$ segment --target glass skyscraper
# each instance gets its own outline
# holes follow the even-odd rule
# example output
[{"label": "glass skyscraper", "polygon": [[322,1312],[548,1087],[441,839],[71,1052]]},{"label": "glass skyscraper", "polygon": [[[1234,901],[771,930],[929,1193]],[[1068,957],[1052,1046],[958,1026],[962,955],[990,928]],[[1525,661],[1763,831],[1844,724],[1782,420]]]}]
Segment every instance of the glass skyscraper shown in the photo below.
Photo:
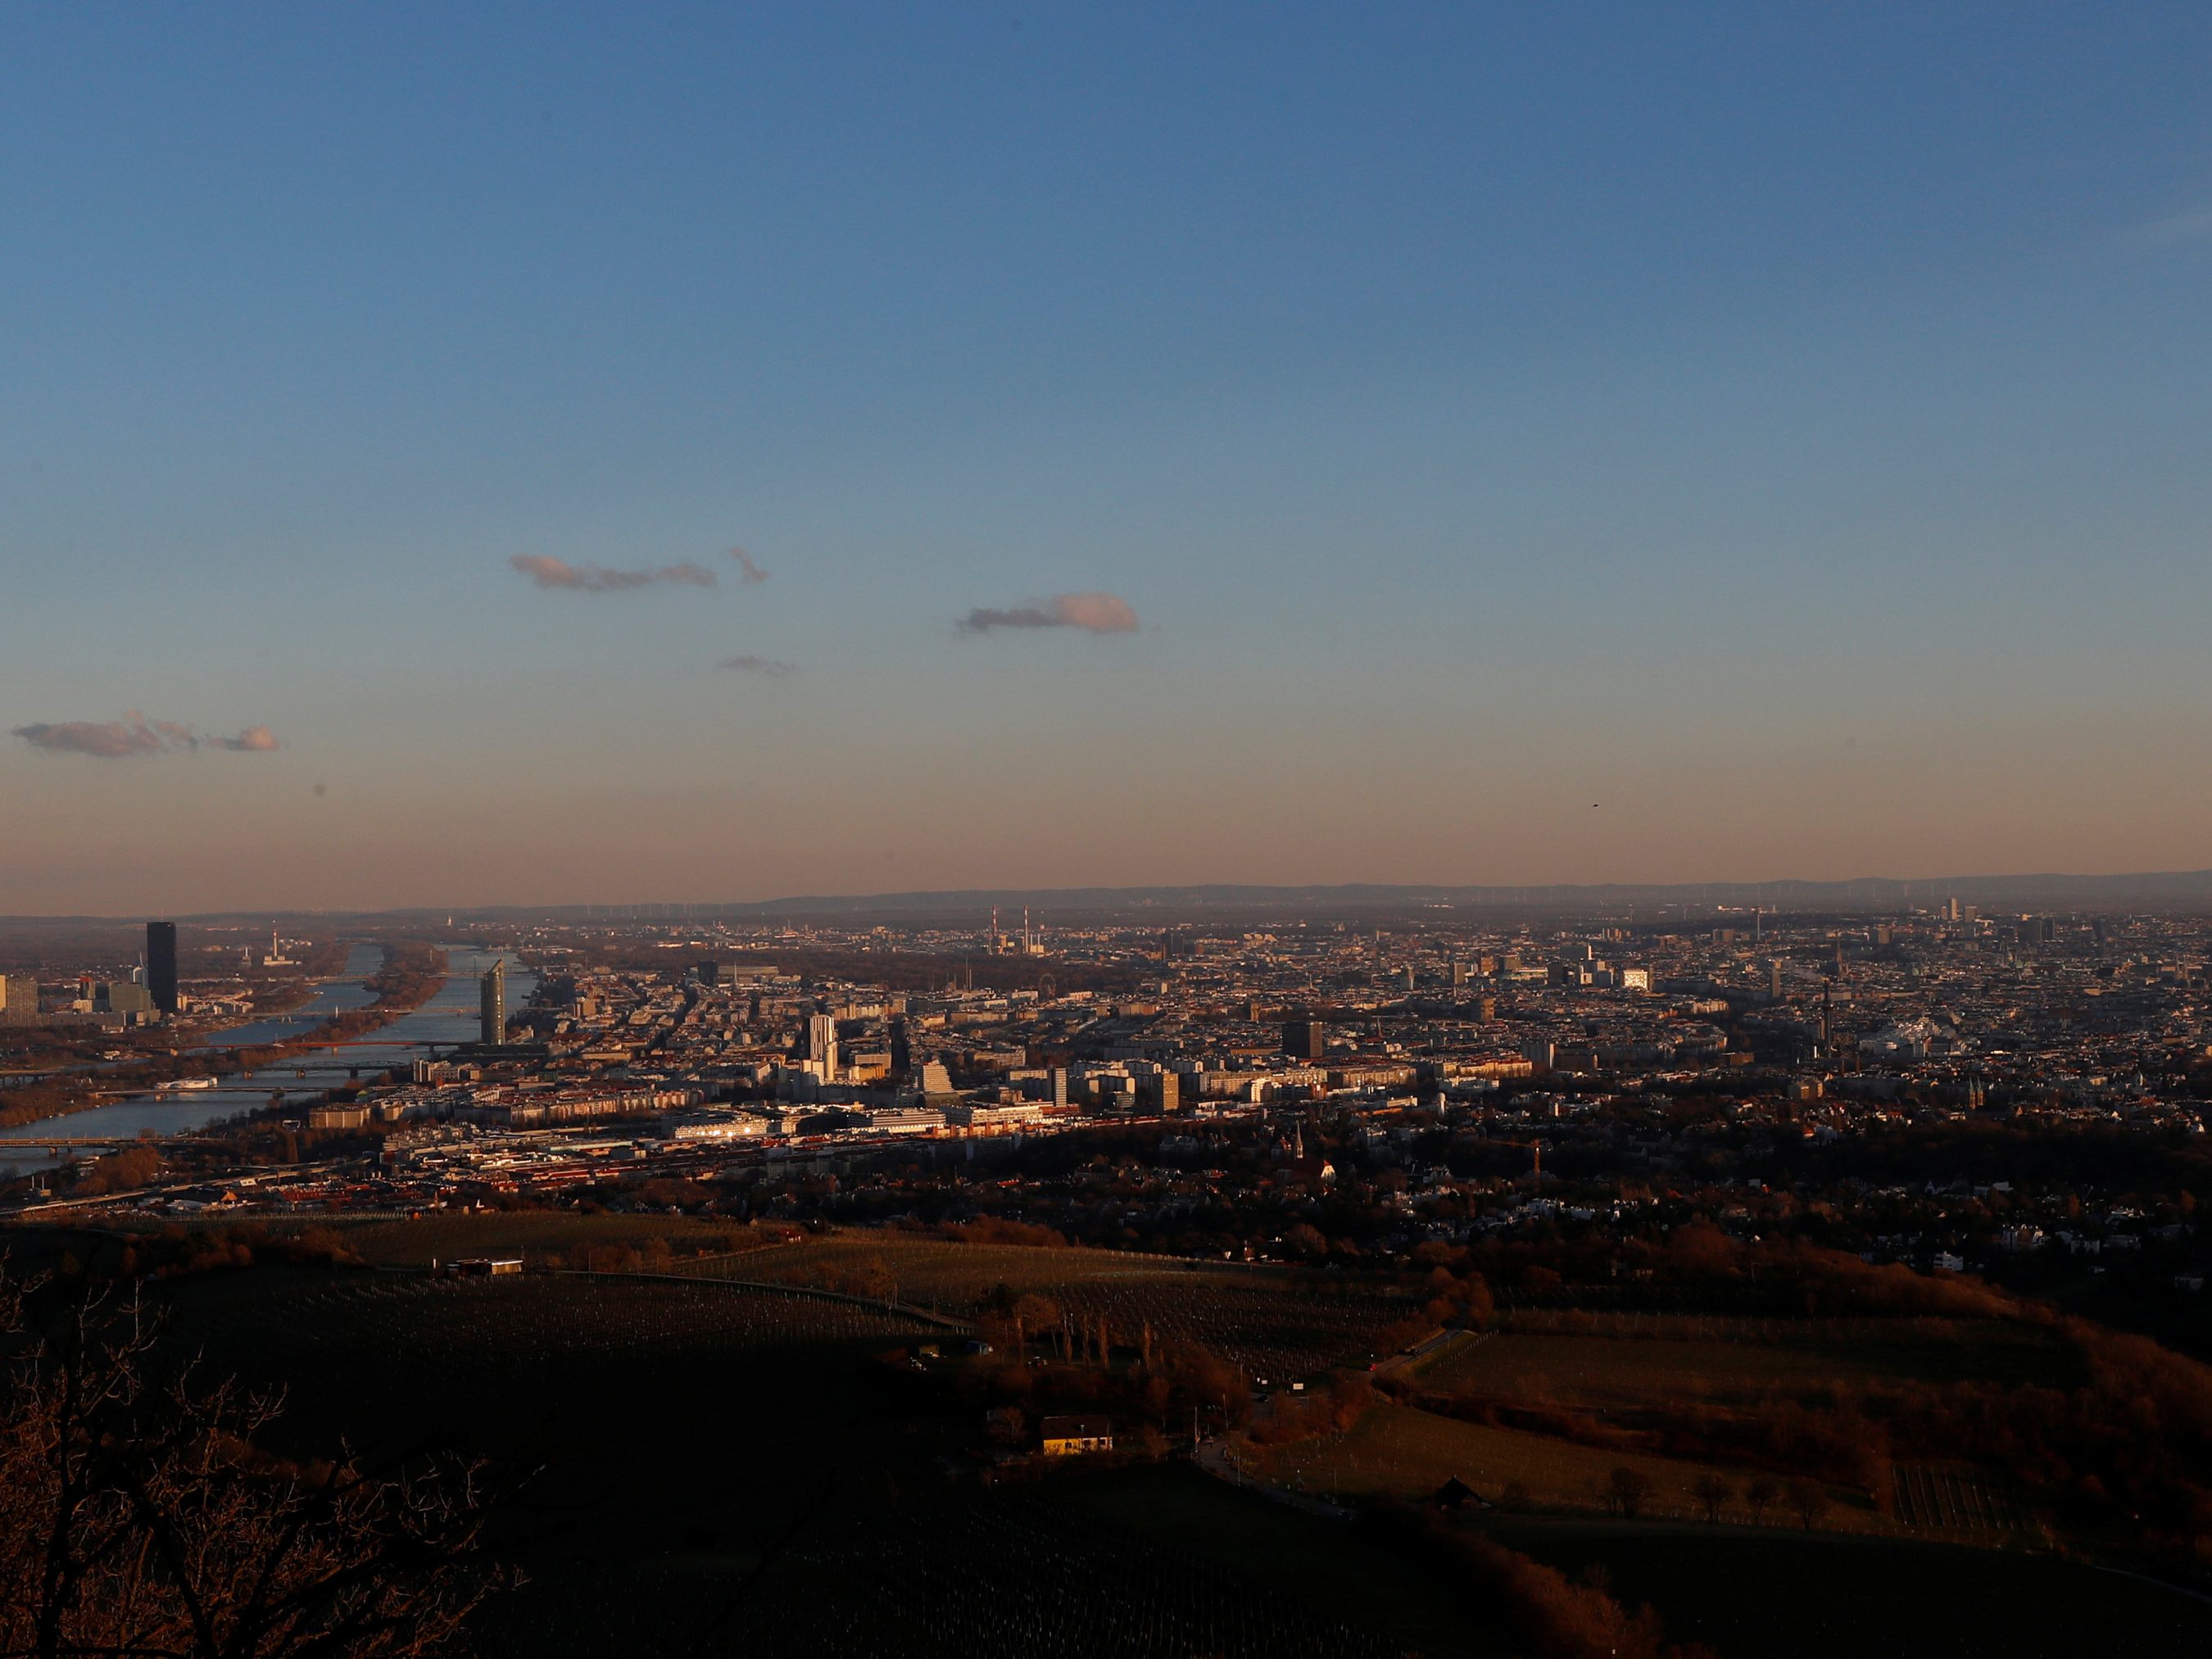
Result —
[{"label": "glass skyscraper", "polygon": [[504,972],[504,960],[499,958],[480,977],[480,1043],[488,1046],[497,1046],[504,1043],[506,1025]]},{"label": "glass skyscraper", "polygon": [[171,921],[155,921],[146,923],[145,965],[145,985],[155,1006],[166,1015],[175,1015],[179,1007],[176,925]]}]

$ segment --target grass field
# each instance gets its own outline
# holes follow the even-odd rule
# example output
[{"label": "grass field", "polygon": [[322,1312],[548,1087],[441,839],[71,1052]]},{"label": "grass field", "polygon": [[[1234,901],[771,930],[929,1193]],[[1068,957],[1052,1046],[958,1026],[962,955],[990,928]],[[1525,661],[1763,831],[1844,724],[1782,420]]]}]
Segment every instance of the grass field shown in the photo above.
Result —
[{"label": "grass field", "polygon": [[254,1346],[262,1362],[312,1370],[331,1362],[374,1372],[432,1363],[451,1374],[513,1370],[573,1358],[623,1357],[644,1364],[668,1356],[709,1358],[779,1347],[863,1340],[883,1346],[936,1334],[930,1328],[871,1309],[811,1297],[722,1285],[696,1285],[579,1275],[465,1279],[334,1272],[286,1297],[283,1321],[272,1324],[255,1299],[205,1294],[193,1322],[197,1332],[218,1343]]},{"label": "grass field", "polygon": [[[1387,1353],[1379,1334],[1409,1310],[1407,1298],[1359,1284],[1316,1288],[1286,1272],[1086,1249],[962,1243],[927,1234],[859,1229],[770,1244],[749,1227],[678,1216],[551,1212],[440,1212],[410,1218],[343,1221],[334,1224],[348,1249],[374,1266],[417,1266],[475,1256],[520,1256],[533,1266],[590,1255],[600,1272],[651,1270],[699,1279],[781,1284],[899,1302],[967,1320],[1000,1287],[1053,1301],[1066,1323],[1095,1333],[1103,1320],[1116,1347],[1134,1348],[1149,1326],[1154,1342],[1199,1341],[1258,1380],[1310,1380],[1338,1369],[1363,1367]],[[280,1223],[277,1231],[299,1231],[304,1224]]]},{"label": "grass field", "polygon": [[2041,1331],[1987,1321],[1956,1327],[1948,1321],[1851,1321],[1866,1329],[1849,1337],[1828,1334],[1814,1323],[1794,1330],[1784,1322],[1761,1339],[1723,1335],[1705,1340],[1573,1334],[1485,1334],[1455,1343],[1435,1359],[1412,1368],[1420,1387],[1439,1392],[1611,1410],[1654,1404],[1737,1404],[1764,1395],[1824,1392],[1901,1380],[1978,1380],[2051,1383],[2060,1379],[2063,1355]]},{"label": "grass field", "polygon": [[375,1266],[419,1266],[474,1256],[523,1256],[539,1266],[584,1247],[646,1251],[658,1243],[680,1261],[702,1252],[720,1253],[762,1248],[766,1242],[751,1229],[735,1222],[676,1215],[534,1210],[498,1211],[434,1210],[411,1216],[246,1216],[211,1213],[186,1219],[125,1215],[104,1217],[100,1232],[157,1234],[175,1229],[260,1231],[280,1236],[317,1231],[335,1233],[361,1260]]},{"label": "grass field", "polygon": [[[1253,1472],[1271,1482],[1320,1495],[1421,1500],[1455,1477],[1494,1504],[1509,1481],[1521,1483],[1535,1505],[1587,1510],[1602,1508],[1601,1490],[1615,1468],[1632,1468],[1650,1480],[1648,1516],[1688,1517],[1698,1512],[1692,1484],[1703,1474],[1717,1471],[1740,1492],[1756,1473],[1640,1454],[1612,1451],[1524,1431],[1467,1423],[1404,1407],[1387,1405],[1373,1408],[1347,1433],[1248,1453]],[[1888,1524],[1863,1494],[1830,1486],[1831,1507],[1820,1523],[1826,1530],[1883,1531]],[[1784,1521],[1778,1507],[1768,1516],[1771,1524]],[[1733,1518],[1748,1520],[1738,1504]]]},{"label": "grass field", "polygon": [[534,1259],[585,1245],[643,1249],[659,1238],[680,1256],[702,1250],[721,1251],[746,1248],[755,1242],[750,1231],[736,1225],[676,1216],[591,1214],[544,1211],[469,1212],[436,1212],[419,1218],[354,1223],[341,1229],[346,1244],[365,1261],[379,1265],[418,1265],[474,1256],[526,1256]]},{"label": "grass field", "polygon": [[[1408,1311],[1406,1297],[1359,1284],[1316,1285],[1282,1271],[1085,1249],[959,1243],[930,1235],[860,1229],[771,1244],[749,1227],[678,1216],[549,1212],[453,1212],[335,1223],[347,1249],[374,1266],[405,1267],[478,1256],[520,1256],[532,1266],[590,1257],[599,1272],[660,1272],[699,1279],[789,1285],[904,1304],[969,1320],[1000,1287],[1053,1302],[1061,1323],[1095,1334],[1103,1321],[1116,1349],[1137,1348],[1147,1327],[1155,1343],[1200,1342],[1255,1378],[1273,1382],[1317,1378],[1336,1370],[1361,1368],[1388,1353],[1380,1334]],[[285,1222],[273,1231],[298,1232],[308,1224]]]},{"label": "grass field", "polygon": [[743,1275],[844,1290],[862,1280],[895,1285],[899,1298],[955,1312],[968,1312],[1001,1283],[1018,1292],[1051,1293],[1073,1284],[1103,1280],[1127,1282],[1185,1281],[1192,1270],[1180,1259],[1126,1255],[1105,1250],[960,1243],[925,1235],[857,1230],[784,1243],[739,1270]]}]

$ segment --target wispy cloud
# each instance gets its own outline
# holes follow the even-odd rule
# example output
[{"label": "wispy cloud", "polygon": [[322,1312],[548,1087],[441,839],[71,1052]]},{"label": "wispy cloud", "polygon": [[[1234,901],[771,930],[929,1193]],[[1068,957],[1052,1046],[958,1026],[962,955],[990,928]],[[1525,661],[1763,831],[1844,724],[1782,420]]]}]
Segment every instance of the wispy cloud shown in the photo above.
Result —
[{"label": "wispy cloud", "polygon": [[100,758],[127,758],[177,752],[191,752],[205,747],[237,752],[269,752],[281,748],[280,742],[267,726],[252,726],[234,737],[207,737],[190,727],[169,720],[150,720],[134,709],[119,720],[104,722],[34,723],[13,728],[13,735],[46,752],[76,754]]},{"label": "wispy cloud", "polygon": [[2166,250],[2212,241],[2212,206],[2203,206],[2134,226],[2127,234],[2127,240],[2141,248]]},{"label": "wispy cloud", "polygon": [[725,659],[721,666],[727,670],[775,678],[787,676],[796,672],[796,665],[792,663],[751,654],[741,654]]},{"label": "wispy cloud", "polygon": [[1103,592],[1060,594],[1011,609],[978,608],[969,612],[957,624],[962,632],[983,633],[1000,629],[1038,629],[1073,628],[1096,635],[1138,632],[1139,622],[1131,606],[1118,596]]},{"label": "wispy cloud", "polygon": [[542,588],[602,592],[628,590],[659,584],[689,585],[711,588],[717,584],[714,573],[690,561],[654,568],[615,569],[588,563],[574,565],[549,555],[516,555],[509,558],[510,566]]},{"label": "wispy cloud", "polygon": [[757,563],[743,547],[732,547],[729,556],[741,567],[741,580],[749,585],[765,582],[770,574]]}]

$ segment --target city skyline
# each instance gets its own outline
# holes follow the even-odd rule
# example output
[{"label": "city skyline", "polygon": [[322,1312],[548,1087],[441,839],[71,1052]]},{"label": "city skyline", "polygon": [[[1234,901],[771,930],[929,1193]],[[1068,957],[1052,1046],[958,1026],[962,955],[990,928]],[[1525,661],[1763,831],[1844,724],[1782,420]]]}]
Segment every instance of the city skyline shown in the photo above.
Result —
[{"label": "city skyline", "polygon": [[[532,920],[672,925],[873,921],[906,926],[958,926],[988,917],[992,939],[1018,937],[999,924],[1001,908],[1021,907],[1024,934],[1040,939],[1049,927],[1146,918],[1168,930],[1269,917],[1302,922],[1397,918],[1425,927],[1457,910],[1470,922],[1516,915],[1528,923],[1613,919],[1685,924],[1715,922],[1725,915],[1881,916],[1956,913],[1961,905],[1995,919],[2057,912],[2075,916],[2200,914],[2212,908],[2212,869],[2172,872],[1966,873],[1921,878],[1863,877],[1832,882],[1787,878],[1683,883],[1424,884],[1349,883],[1285,884],[1228,883],[1049,888],[1009,887],[778,895],[767,899],[652,898],[525,904],[404,905],[374,908],[256,906],[174,913],[186,921],[228,923],[274,917],[419,921],[443,916],[447,926],[501,925]],[[35,928],[47,922],[109,923],[129,919],[120,914],[0,913],[0,922]]]},{"label": "city skyline", "polygon": [[2212,411],[2212,129],[2201,94],[2212,21],[2186,7],[2008,15],[1963,6],[1784,20],[1736,8],[1531,19],[1504,12],[1097,9],[1036,17],[672,9],[615,33],[589,8],[489,8],[463,21],[424,11],[130,18],[47,9],[0,19],[0,205],[40,256],[5,272],[0,617],[0,914],[130,914],[1230,882],[1529,884],[2195,870],[2207,864],[2212,779],[2187,764],[2212,705],[2203,670],[2208,477],[2196,452]]}]

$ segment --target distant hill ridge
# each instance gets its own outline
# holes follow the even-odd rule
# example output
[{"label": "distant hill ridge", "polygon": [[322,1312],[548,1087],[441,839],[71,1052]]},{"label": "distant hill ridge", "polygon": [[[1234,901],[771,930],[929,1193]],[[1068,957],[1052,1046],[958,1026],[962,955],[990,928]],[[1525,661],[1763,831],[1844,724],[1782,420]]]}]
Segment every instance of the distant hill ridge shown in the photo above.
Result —
[{"label": "distant hill ridge", "polygon": [[1018,927],[1020,910],[1214,909],[1337,910],[1450,906],[1460,908],[1617,908],[1626,906],[1761,907],[1795,909],[1893,909],[1911,902],[1931,907],[1951,898],[1984,908],[2212,908],[2212,870],[2091,876],[2044,874],[1917,878],[1864,878],[1838,881],[1513,885],[1353,884],[1289,886],[1229,884],[1112,888],[973,890],[848,896],[798,896],[759,902],[714,907],[715,911],[757,915],[943,911],[1000,908],[1001,925]]},{"label": "distant hill ridge", "polygon": [[[1441,908],[1568,915],[1668,909],[1761,908],[1796,912],[1893,913],[1911,904],[1932,908],[1951,899],[1993,913],[2068,910],[2212,913],[2212,870],[2101,875],[2039,874],[1808,881],[1504,885],[1391,884],[1282,885],[1223,884],[1122,887],[976,889],[847,895],[798,895],[763,901],[415,908],[370,912],[233,911],[179,918],[201,921],[304,915],[360,916],[366,920],[477,922],[524,918],[669,920],[981,916],[996,906],[1002,928],[1018,933],[1024,907],[1038,920],[1065,923],[1071,916],[1155,914],[1163,921],[1212,916],[1334,917]],[[106,917],[0,917],[0,925],[100,921]]]}]

